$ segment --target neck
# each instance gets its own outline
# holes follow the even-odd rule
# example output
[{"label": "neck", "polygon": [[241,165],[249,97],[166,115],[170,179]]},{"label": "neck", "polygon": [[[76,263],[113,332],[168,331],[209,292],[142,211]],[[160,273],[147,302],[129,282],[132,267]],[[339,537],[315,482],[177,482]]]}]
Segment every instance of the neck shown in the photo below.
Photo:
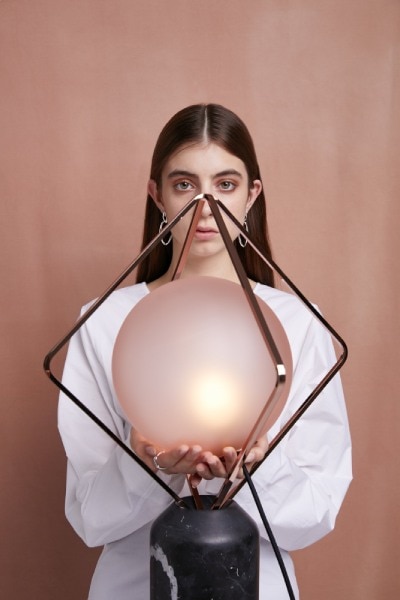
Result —
[{"label": "neck", "polygon": [[[239,283],[239,280],[232,262],[227,252],[224,252],[219,255],[214,255],[207,257],[189,256],[180,277],[180,279],[197,276],[203,276],[216,277]],[[149,289],[154,289],[162,285],[171,281],[178,262],[179,255],[174,253],[170,267],[163,276],[149,284]],[[254,282],[251,282],[251,283],[254,288]]]},{"label": "neck", "polygon": [[[226,250],[209,256],[203,256],[189,255],[186,261],[182,272],[181,277],[204,276],[218,277],[224,279],[235,281],[238,281],[235,269],[229,256]],[[171,278],[177,266],[179,256],[175,252],[168,272]]]}]

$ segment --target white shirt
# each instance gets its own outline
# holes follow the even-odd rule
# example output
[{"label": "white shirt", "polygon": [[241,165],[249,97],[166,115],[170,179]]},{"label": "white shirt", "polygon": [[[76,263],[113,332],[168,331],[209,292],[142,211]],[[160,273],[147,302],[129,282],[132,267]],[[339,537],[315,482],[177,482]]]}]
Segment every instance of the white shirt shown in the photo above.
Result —
[{"label": "white shirt", "polygon": [[[128,455],[68,398],[61,393],[59,407],[59,428],[68,459],[67,474],[66,515],[78,535],[90,546],[105,545],[95,571],[89,595],[89,600],[149,600],[149,534],[152,521],[171,503],[171,497]],[[352,477],[350,436],[340,379],[337,374],[311,406],[255,473],[253,480],[282,554],[296,594],[298,594],[293,565],[288,552],[310,545],[333,529],[336,517]],[[117,290],[86,322],[71,339],[62,382],[114,432],[129,445],[130,425],[125,419],[114,392],[111,371],[112,351],[119,328],[134,305],[149,292],[147,285],[143,283]],[[269,440],[273,438],[335,362],[331,339],[325,329],[306,307],[294,296],[258,283],[253,291],[269,305],[283,324],[290,343],[293,359],[293,374],[291,392],[281,416],[268,433]],[[282,575],[247,485],[234,498],[253,518],[259,526],[261,538],[260,579],[260,600],[287,600],[288,596]],[[184,476],[158,473],[179,496],[189,495]],[[215,493],[221,485],[221,479],[201,483],[199,490],[202,494]]]}]

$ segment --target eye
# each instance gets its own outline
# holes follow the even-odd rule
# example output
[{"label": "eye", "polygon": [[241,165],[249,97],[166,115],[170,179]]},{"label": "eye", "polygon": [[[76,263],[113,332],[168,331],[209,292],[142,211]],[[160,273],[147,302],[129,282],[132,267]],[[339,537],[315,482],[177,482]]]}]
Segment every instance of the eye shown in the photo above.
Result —
[{"label": "eye", "polygon": [[230,181],[223,181],[219,183],[219,187],[223,190],[221,191],[231,191],[235,189],[236,188],[236,184],[234,182]]},{"label": "eye", "polygon": [[193,185],[190,182],[186,181],[180,181],[174,185],[174,188],[179,191],[187,191],[193,189]]}]

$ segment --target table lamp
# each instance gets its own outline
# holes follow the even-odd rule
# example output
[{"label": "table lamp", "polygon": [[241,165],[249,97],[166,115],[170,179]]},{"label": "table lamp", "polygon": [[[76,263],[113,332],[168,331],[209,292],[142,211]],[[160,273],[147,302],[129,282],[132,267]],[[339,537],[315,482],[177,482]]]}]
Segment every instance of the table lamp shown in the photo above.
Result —
[{"label": "table lamp", "polygon": [[[248,233],[223,204],[211,195],[202,194],[194,197],[151,242],[45,357],[44,368],[50,380],[100,427],[170,495],[173,502],[153,523],[151,533],[150,600],[192,598],[198,600],[258,600],[259,533],[255,524],[233,499],[246,481],[238,478],[248,452],[260,436],[266,434],[280,413],[289,394],[292,371],[292,361],[289,343],[282,325],[269,306],[255,296],[222,216],[231,221],[250,246],[323,325],[341,348],[340,357],[270,443],[265,460],[341,367],[347,358],[347,349],[343,340],[273,261],[266,258],[252,241]],[[147,439],[166,449],[184,443],[201,445],[217,454],[226,446],[237,447],[237,460],[216,496],[200,496],[190,484],[191,496],[182,499],[85,405],[85,399],[76,397],[52,372],[51,361],[79,329],[152,251],[188,211],[192,211],[192,218],[172,280],[149,294],[131,310],[120,329],[113,352],[113,379],[118,399],[128,419]],[[199,218],[205,201],[209,205],[236,272],[239,284],[212,277],[181,278]],[[245,352],[231,352],[233,332],[237,335]],[[157,377],[152,376],[153,365],[157,363]]]}]

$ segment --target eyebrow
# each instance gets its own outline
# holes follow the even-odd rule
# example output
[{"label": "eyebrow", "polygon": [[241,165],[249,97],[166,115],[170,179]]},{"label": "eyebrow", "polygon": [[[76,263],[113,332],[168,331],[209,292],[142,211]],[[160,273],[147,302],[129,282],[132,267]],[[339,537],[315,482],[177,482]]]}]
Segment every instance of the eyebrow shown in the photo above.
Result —
[{"label": "eyebrow", "polygon": [[[181,176],[193,178],[199,178],[196,174],[186,170],[175,169],[167,175],[168,179],[175,178],[173,177]],[[217,173],[212,177],[214,178],[232,175],[236,176],[240,178],[243,178],[242,174],[238,171],[234,169],[227,169]]]}]

